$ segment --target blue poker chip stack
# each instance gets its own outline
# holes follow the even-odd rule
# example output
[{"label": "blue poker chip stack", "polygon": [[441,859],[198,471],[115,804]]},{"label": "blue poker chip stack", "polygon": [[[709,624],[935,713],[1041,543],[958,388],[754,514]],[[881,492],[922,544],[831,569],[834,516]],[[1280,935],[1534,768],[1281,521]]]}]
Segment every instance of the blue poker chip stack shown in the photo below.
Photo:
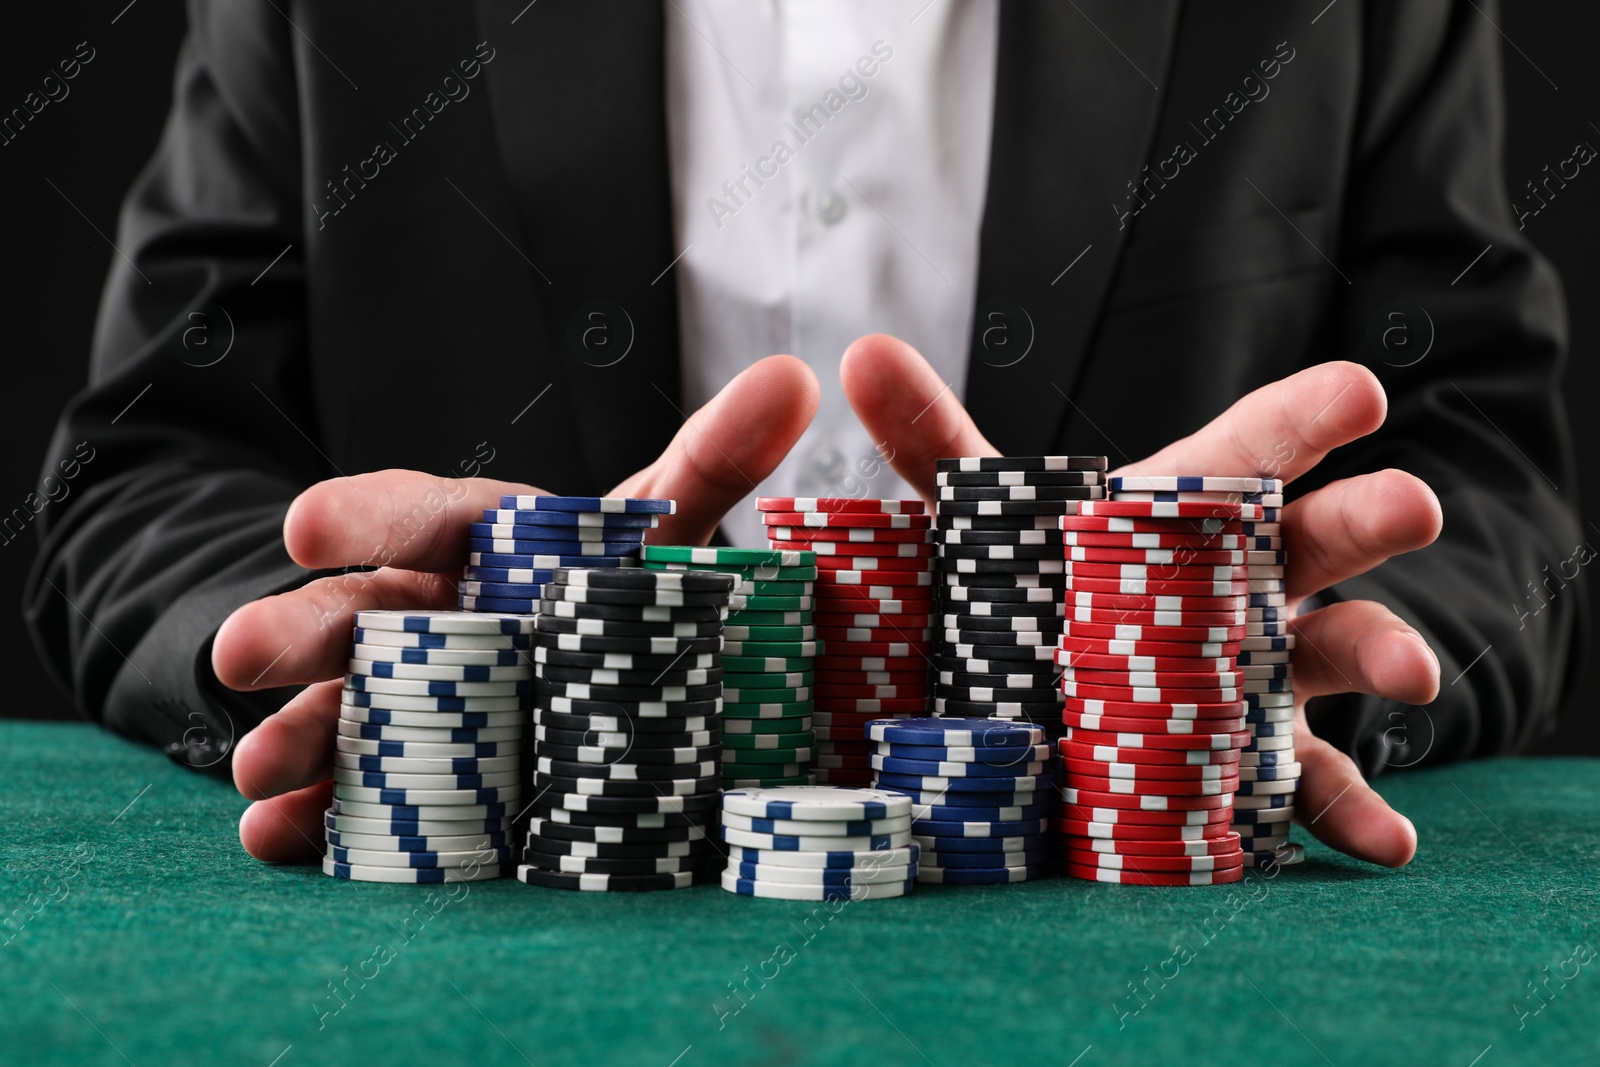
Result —
[{"label": "blue poker chip stack", "polygon": [[723,574],[664,572],[635,568],[562,568],[544,586],[535,628],[533,803],[517,877],[526,884],[582,891],[640,891],[686,887],[714,879],[723,859],[716,837],[720,785],[723,626],[734,578]]},{"label": "blue poker chip stack", "polygon": [[358,611],[337,726],[332,806],[325,815],[327,850],[324,873],[349,880],[397,883],[432,883],[491,879],[508,872],[508,831],[521,794],[521,753],[533,668],[530,653],[533,619],[454,611]]},{"label": "blue poker chip stack", "polygon": [[658,525],[662,514],[672,514],[672,501],[542,495],[508,495],[501,498],[499,509],[484,509],[481,521],[469,525],[469,558],[459,590],[461,610],[523,614],[537,613],[541,592],[556,568],[611,568],[636,566],[646,532]]},{"label": "blue poker chip stack", "polygon": [[878,788],[904,794],[912,801],[911,835],[920,850],[917,880],[926,883],[961,884],[1001,884],[1035,879],[1048,871],[1048,837],[1052,776],[1047,769],[1050,750],[1040,725],[1008,719],[940,717],[919,719],[883,719],[866,724],[866,737],[877,744],[872,763]]},{"label": "blue poker chip stack", "polygon": [[936,658],[935,715],[999,717],[1033,722],[1053,739],[1062,733],[1060,671],[1053,658],[1064,615],[1065,568],[1059,519],[1083,501],[1105,499],[1105,456],[946,457],[936,462],[939,620],[943,640]]},{"label": "blue poker chip stack", "polygon": [[914,891],[921,850],[912,838],[912,800],[889,790],[824,786],[787,786],[730,790],[723,795],[722,835],[728,846],[728,864],[721,877],[722,888],[739,895],[801,901],[860,900],[902,897]]}]

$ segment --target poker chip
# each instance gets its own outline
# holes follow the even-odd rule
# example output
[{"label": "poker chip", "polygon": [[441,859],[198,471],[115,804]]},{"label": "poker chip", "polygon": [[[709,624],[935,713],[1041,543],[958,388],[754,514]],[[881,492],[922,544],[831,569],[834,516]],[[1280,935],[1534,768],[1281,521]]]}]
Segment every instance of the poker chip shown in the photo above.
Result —
[{"label": "poker chip", "polygon": [[433,651],[451,650],[466,651],[524,649],[532,646],[532,632],[523,632],[518,624],[516,632],[495,634],[481,633],[464,633],[460,634],[394,630],[370,629],[357,626],[354,631],[353,647],[369,647],[376,646]]},{"label": "poker chip", "polygon": [[1229,670],[1235,661],[1232,657],[1184,658],[1165,656],[1141,656],[1106,654],[1058,647],[1054,657],[1055,665],[1080,672],[1099,671],[1127,674],[1144,673],[1187,675],[1207,672],[1225,676],[1237,674],[1247,677],[1242,667],[1237,671]]},{"label": "poker chip", "polygon": [[482,881],[502,877],[503,866],[495,863],[457,867],[412,869],[403,867],[383,867],[339,862],[330,855],[323,858],[322,867],[324,874],[335,878],[357,881],[409,884],[440,884],[454,882]]},{"label": "poker chip", "polygon": [[672,816],[714,810],[719,802],[715,792],[684,796],[653,794],[635,796],[597,795],[590,793],[545,791],[539,796],[539,810],[546,819],[567,818],[576,821],[582,816],[590,816],[594,822],[586,819],[584,824],[628,826],[644,816]]},{"label": "poker chip", "polygon": [[351,647],[351,661],[378,664],[461,667],[466,666],[525,666],[532,662],[528,649],[426,649],[357,643]]},{"label": "poker chip", "polygon": [[931,527],[933,517],[920,513],[827,512],[823,511],[795,512],[761,511],[760,518],[762,524],[783,527],[816,529],[843,528],[851,530],[882,530],[927,529]]},{"label": "poker chip", "polygon": [[1109,467],[1105,456],[1039,456],[1035,457],[970,457],[940,458],[935,461],[936,473],[967,472],[995,472],[1104,471]]},{"label": "poker chip", "polygon": [[789,867],[771,863],[740,862],[730,863],[728,871],[742,881],[816,887],[847,887],[852,884],[869,885],[906,882],[915,876],[915,868],[908,865],[885,865],[877,864],[845,868],[823,868]]},{"label": "poker chip", "polygon": [[[408,726],[439,730],[448,729],[517,726],[527,718],[519,709],[525,697],[481,699],[463,709],[464,700],[451,698],[379,698],[379,703],[405,705],[401,707],[384,707],[372,706],[373,695],[343,691],[340,706],[341,719],[346,722],[390,726]],[[491,710],[476,710],[486,705]]]},{"label": "poker chip", "polygon": [[1113,640],[1154,641],[1172,643],[1194,642],[1199,643],[1236,641],[1244,636],[1245,626],[1163,626],[1159,625],[1092,623],[1066,619],[1062,625],[1062,633],[1069,637],[1086,637]]},{"label": "poker chip", "polygon": [[487,775],[516,772],[520,766],[519,755],[492,757],[432,757],[377,755],[335,751],[334,768],[387,773],[407,773],[463,775]]},{"label": "poker chip", "polygon": [[1129,781],[1156,784],[1178,781],[1220,781],[1228,777],[1243,780],[1242,769],[1236,761],[1201,764],[1147,763],[1129,763],[1075,758],[1069,753],[1063,753],[1062,769],[1089,778],[1121,778]]},{"label": "poker chip", "polygon": [[886,899],[910,895],[915,883],[910,880],[884,883],[862,882],[827,883],[816,885],[741,878],[737,871],[729,869],[722,874],[720,880],[723,889],[739,895],[787,900],[813,901]]},{"label": "poker chip", "polygon": [[1063,545],[1090,548],[1129,549],[1182,549],[1238,551],[1260,548],[1277,548],[1281,545],[1260,543],[1269,539],[1250,538],[1240,533],[1223,533],[1143,531],[1107,531],[1069,528],[1064,518],[1057,532]]},{"label": "poker chip", "polygon": [[1122,839],[1065,834],[1063,843],[1068,851],[1130,858],[1143,857],[1227,857],[1240,852],[1239,835],[1229,832],[1216,837],[1170,841],[1129,838]]},{"label": "poker chip", "polygon": [[[361,631],[377,631],[440,635],[483,636],[526,636],[532,634],[532,619],[497,616],[480,616],[448,611],[406,611],[362,610],[355,613],[355,626]],[[496,647],[465,645],[461,647]]]},{"label": "poker chip", "polygon": [[662,873],[626,875],[595,873],[577,873],[552,870],[528,864],[518,866],[516,873],[518,880],[530,885],[578,891],[611,892],[635,892],[677,889],[712,882],[716,877],[715,871],[693,870]]},{"label": "poker chip", "polygon": [[1065,575],[1062,583],[1064,590],[1097,592],[1121,595],[1138,595],[1224,597],[1249,594],[1254,586],[1244,579],[1211,580],[1117,577],[1091,577],[1078,572]]},{"label": "poker chip", "polygon": [[1010,517],[1057,516],[1061,514],[1063,506],[1078,506],[1105,502],[1100,500],[1084,499],[1065,500],[1061,499],[960,499],[940,498],[939,511],[941,517]]},{"label": "poker chip", "polygon": [[568,841],[579,844],[598,846],[605,845],[638,847],[646,850],[641,855],[652,855],[659,845],[677,846],[679,851],[687,854],[687,846],[694,841],[710,841],[709,815],[699,821],[668,827],[591,826],[535,817],[529,820],[529,832],[556,841]]},{"label": "poker chip", "polygon": [[1045,872],[1045,864],[1025,864],[1014,867],[942,867],[922,867],[917,873],[917,880],[934,885],[1004,885],[1013,881],[1026,881],[1030,878],[1037,878]]},{"label": "poker chip", "polygon": [[1267,868],[1295,865],[1304,861],[1304,850],[1302,845],[1292,842],[1286,846],[1267,852],[1245,851],[1244,856],[1244,867]]},{"label": "poker chip", "polygon": [[1242,752],[1238,749],[1223,749],[1219,750],[1197,749],[1134,748],[1092,744],[1062,737],[1057,743],[1060,754],[1069,759],[1128,765],[1139,767],[1150,765],[1191,766],[1206,766],[1231,763],[1242,765]]},{"label": "poker chip", "polygon": [[1143,491],[1131,490],[1116,492],[1115,499],[1120,501],[1209,502],[1215,501],[1234,502],[1259,505],[1268,510],[1282,508],[1285,499],[1281,493],[1226,493],[1171,491]]},{"label": "poker chip", "polygon": [[1044,513],[1020,515],[960,515],[942,514],[934,522],[934,529],[946,531],[978,531],[1011,532],[1038,530],[1059,530],[1061,515]]},{"label": "poker chip", "polygon": [[924,838],[933,839],[956,838],[980,840],[1009,840],[1015,838],[1026,838],[1030,840],[1042,840],[1042,836],[1048,827],[1049,819],[1042,817],[1029,819],[1012,820],[951,821],[945,820],[919,819],[911,821],[911,827],[914,837],[921,843]]},{"label": "poker chip", "polygon": [[[659,526],[660,513],[603,513],[584,511],[525,510],[519,509],[483,509],[481,516],[481,522],[504,525],[544,527],[572,527],[597,528],[618,533],[641,531]],[[608,532],[607,540],[614,536]]]},{"label": "poker chip", "polygon": [[335,753],[410,758],[448,758],[467,757],[480,759],[516,756],[520,751],[520,745],[513,741],[473,743],[462,743],[366,739],[337,735],[335,739]]},{"label": "poker chip", "polygon": [[1112,499],[1108,500],[1086,500],[1077,504],[1075,514],[1086,516],[1157,518],[1207,518],[1225,521],[1264,520],[1264,509],[1259,505],[1238,502],[1216,501],[1129,501]]},{"label": "poker chip", "polygon": [[[771,595],[797,594],[803,595],[813,591],[818,572],[814,564],[800,566],[732,565],[668,562],[645,560],[641,562],[641,569],[659,572],[702,572],[732,575],[738,581],[733,593],[751,595],[764,591]],[[811,587],[798,590],[772,587],[796,586]]]},{"label": "poker chip", "polygon": [[531,512],[552,511],[606,515],[618,514],[635,515],[655,514],[676,514],[676,501],[629,498],[608,498],[542,495],[506,495],[501,498],[500,509]]},{"label": "poker chip", "polygon": [[913,834],[913,839],[920,847],[927,866],[999,866],[998,856],[1042,855],[1048,847],[1048,835],[1042,831],[1003,837],[972,837],[961,835],[938,836]]},{"label": "poker chip", "polygon": [[1093,841],[1114,844],[1165,844],[1203,845],[1211,843],[1225,844],[1231,849],[1239,848],[1237,835],[1232,834],[1225,822],[1187,825],[1152,825],[1073,818],[1061,818],[1053,821],[1053,827],[1070,841]]},{"label": "poker chip", "polygon": [[880,586],[929,587],[934,586],[934,576],[929,570],[912,568],[888,570],[850,569],[844,563],[836,567],[828,567],[827,580],[831,585],[841,587],[853,585]]},{"label": "poker chip", "polygon": [[1107,479],[1108,486],[1113,492],[1134,491],[1173,491],[1219,493],[1280,493],[1284,484],[1277,478],[1197,476],[1115,476]]},{"label": "poker chip", "polygon": [[1064,607],[1073,608],[1119,609],[1135,611],[1235,612],[1246,609],[1248,598],[1244,596],[1206,597],[1095,593],[1083,590],[1073,590],[1065,593],[1062,599]]},{"label": "poker chip", "polygon": [[767,536],[774,542],[790,541],[815,543],[819,545],[835,543],[855,545],[890,545],[897,544],[926,545],[932,541],[929,528],[904,529],[868,528],[835,524],[829,527],[787,526],[767,524]]},{"label": "poker chip", "polygon": [[1100,870],[1183,873],[1220,872],[1243,866],[1243,853],[1236,843],[1232,852],[1211,853],[1198,856],[1155,856],[1136,854],[1110,853],[1089,849],[1066,848],[1063,853],[1063,860],[1068,864]]},{"label": "poker chip", "polygon": [[1067,874],[1087,880],[1127,885],[1162,886],[1191,886],[1218,885],[1241,881],[1243,866],[1211,872],[1197,872],[1187,873],[1150,871],[1110,870],[1068,862],[1064,869]]},{"label": "poker chip", "polygon": [[1103,485],[1104,477],[1100,472],[1084,470],[1058,471],[1032,471],[1011,470],[1007,471],[936,471],[936,485],[941,487],[1054,486],[1082,487]]},{"label": "poker chip", "polygon": [[723,632],[728,643],[741,642],[771,643],[776,642],[813,642],[816,638],[815,627],[809,624],[784,626],[750,625],[741,622],[725,626]]},{"label": "poker chip", "polygon": [[387,821],[400,824],[447,823],[462,825],[469,823],[502,828],[515,811],[509,804],[500,802],[472,804],[415,804],[407,805],[343,798],[336,791],[325,817],[325,823],[330,815],[336,819],[358,818],[374,822]]},{"label": "poker chip", "polygon": [[912,829],[912,821],[909,815],[872,820],[773,819],[741,815],[724,809],[722,821],[724,829],[740,831],[744,833],[780,836],[846,837],[853,838],[867,837],[876,838],[908,832]]},{"label": "poker chip", "polygon": [[475,568],[490,568],[552,570],[564,567],[634,567],[638,565],[636,557],[626,556],[555,555],[495,550],[490,542],[479,541],[468,545],[467,566]]},{"label": "poker chip", "polygon": [[[934,883],[956,876],[952,871],[971,870],[975,879],[994,878],[994,871],[1012,868],[1024,868],[1028,877],[1036,877],[1043,873],[1049,850],[1043,847],[1028,850],[971,852],[940,852],[932,855],[924,846],[919,867],[919,880]],[[990,872],[986,875],[975,873],[980,871]]]}]

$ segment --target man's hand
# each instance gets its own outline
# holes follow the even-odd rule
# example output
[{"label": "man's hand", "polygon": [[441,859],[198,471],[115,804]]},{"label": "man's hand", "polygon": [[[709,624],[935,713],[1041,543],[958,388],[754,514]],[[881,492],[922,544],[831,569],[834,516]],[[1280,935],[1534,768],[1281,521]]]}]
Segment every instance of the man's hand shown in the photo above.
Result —
[{"label": "man's hand", "polygon": [[[1358,858],[1394,867],[1408,863],[1416,849],[1416,829],[1369,787],[1349,758],[1309,732],[1303,707],[1306,698],[1342,692],[1372,693],[1410,704],[1430,703],[1439,691],[1439,664],[1419,634],[1381,604],[1348,600],[1295,617],[1296,754],[1303,767],[1296,815],[1320,840]],[[1310,470],[1330,451],[1375,431],[1385,419],[1387,399],[1376,377],[1358,364],[1338,362],[1313,367],[1247,395],[1201,430],[1116,473],[1147,475],[1192,474],[1276,477],[1288,482]],[[1421,480],[1398,470],[1386,470],[1329,484],[1283,509],[1283,537],[1289,556],[1287,591],[1291,610],[1307,597],[1377,566],[1392,556],[1427,546],[1438,536],[1443,518],[1437,498]],[[894,469],[932,501],[937,457],[998,455],[943,381],[912,347],[892,337],[873,335],[857,340],[844,355],[840,372],[845,393],[873,440],[888,444]]]},{"label": "man's hand", "polygon": [[[412,471],[392,470],[321,482],[299,495],[286,514],[283,537],[290,556],[306,568],[325,569],[384,564],[376,570],[318,579],[298,589],[241,606],[220,628],[214,643],[212,666],[222,683],[239,691],[304,683],[309,686],[240,741],[233,758],[235,784],[254,801],[240,821],[240,839],[251,856],[270,861],[310,860],[325,851],[322,821],[331,793],[331,768],[340,692],[355,612],[365,609],[454,609],[468,526],[505,494],[538,493],[532,486],[481,479],[449,479]],[[607,495],[676,499],[680,507],[648,536],[655,543],[706,544],[725,514],[777,466],[809,424],[818,405],[819,387],[807,365],[789,356],[772,356],[747,369],[687,421],[661,456]]]}]

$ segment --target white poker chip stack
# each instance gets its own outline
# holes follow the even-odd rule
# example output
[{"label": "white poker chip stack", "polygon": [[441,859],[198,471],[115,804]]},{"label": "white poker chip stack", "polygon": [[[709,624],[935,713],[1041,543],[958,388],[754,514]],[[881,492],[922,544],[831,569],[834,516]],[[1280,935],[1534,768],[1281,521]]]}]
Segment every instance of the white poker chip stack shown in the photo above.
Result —
[{"label": "white poker chip stack", "polygon": [[397,883],[433,883],[492,879],[507,873],[509,827],[522,791],[520,762],[533,668],[529,653],[534,620],[502,615],[436,611],[358,611],[337,726],[333,802],[325,817],[327,849],[324,873],[342,879]]},{"label": "white poker chip stack", "polygon": [[790,786],[726,791],[723,796],[722,835],[730,850],[727,868],[722,875],[722,888],[739,895],[801,901],[860,900],[907,896],[914,890],[920,849],[911,837],[911,798],[884,790],[827,786]]}]

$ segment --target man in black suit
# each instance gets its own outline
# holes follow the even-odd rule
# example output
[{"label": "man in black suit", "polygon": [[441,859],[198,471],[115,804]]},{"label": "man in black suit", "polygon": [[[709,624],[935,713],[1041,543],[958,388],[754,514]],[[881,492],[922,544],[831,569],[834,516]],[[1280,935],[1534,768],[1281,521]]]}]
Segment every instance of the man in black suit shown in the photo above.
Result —
[{"label": "man in black suit", "polygon": [[[543,489],[677,498],[663,540],[702,543],[803,436],[825,393],[807,362],[779,355],[754,363],[686,421],[684,370],[700,354],[681,350],[673,169],[662,105],[670,8],[488,1],[408,14],[392,4],[290,5],[194,0],[166,136],[127,202],[97,333],[91,385],[64,412],[49,469],[91,443],[69,503],[40,517],[45,544],[27,610],[41,645],[88,715],[194,763],[213,762],[246,729],[231,766],[252,807],[240,825],[245,848],[263,859],[305,858],[319,851],[337,693],[354,609],[452,606],[466,523],[505,492]],[[996,16],[988,170],[976,250],[964,399],[906,342],[864,335],[838,361],[839,390],[893,469],[927,496],[937,455],[1104,453],[1145,473],[1270,474],[1294,481],[1284,519],[1298,629],[1297,692],[1322,699],[1300,723],[1301,814],[1324,842],[1380,864],[1407,863],[1416,835],[1362,780],[1377,769],[1511,751],[1550,728],[1573,669],[1579,590],[1549,584],[1582,549],[1572,505],[1573,465],[1556,392],[1566,341],[1558,282],[1514,228],[1498,166],[1502,122],[1493,5],[1444,1],[1226,4],[1003,1]],[[630,331],[625,360],[595,359],[582,331],[594,313]]]}]

